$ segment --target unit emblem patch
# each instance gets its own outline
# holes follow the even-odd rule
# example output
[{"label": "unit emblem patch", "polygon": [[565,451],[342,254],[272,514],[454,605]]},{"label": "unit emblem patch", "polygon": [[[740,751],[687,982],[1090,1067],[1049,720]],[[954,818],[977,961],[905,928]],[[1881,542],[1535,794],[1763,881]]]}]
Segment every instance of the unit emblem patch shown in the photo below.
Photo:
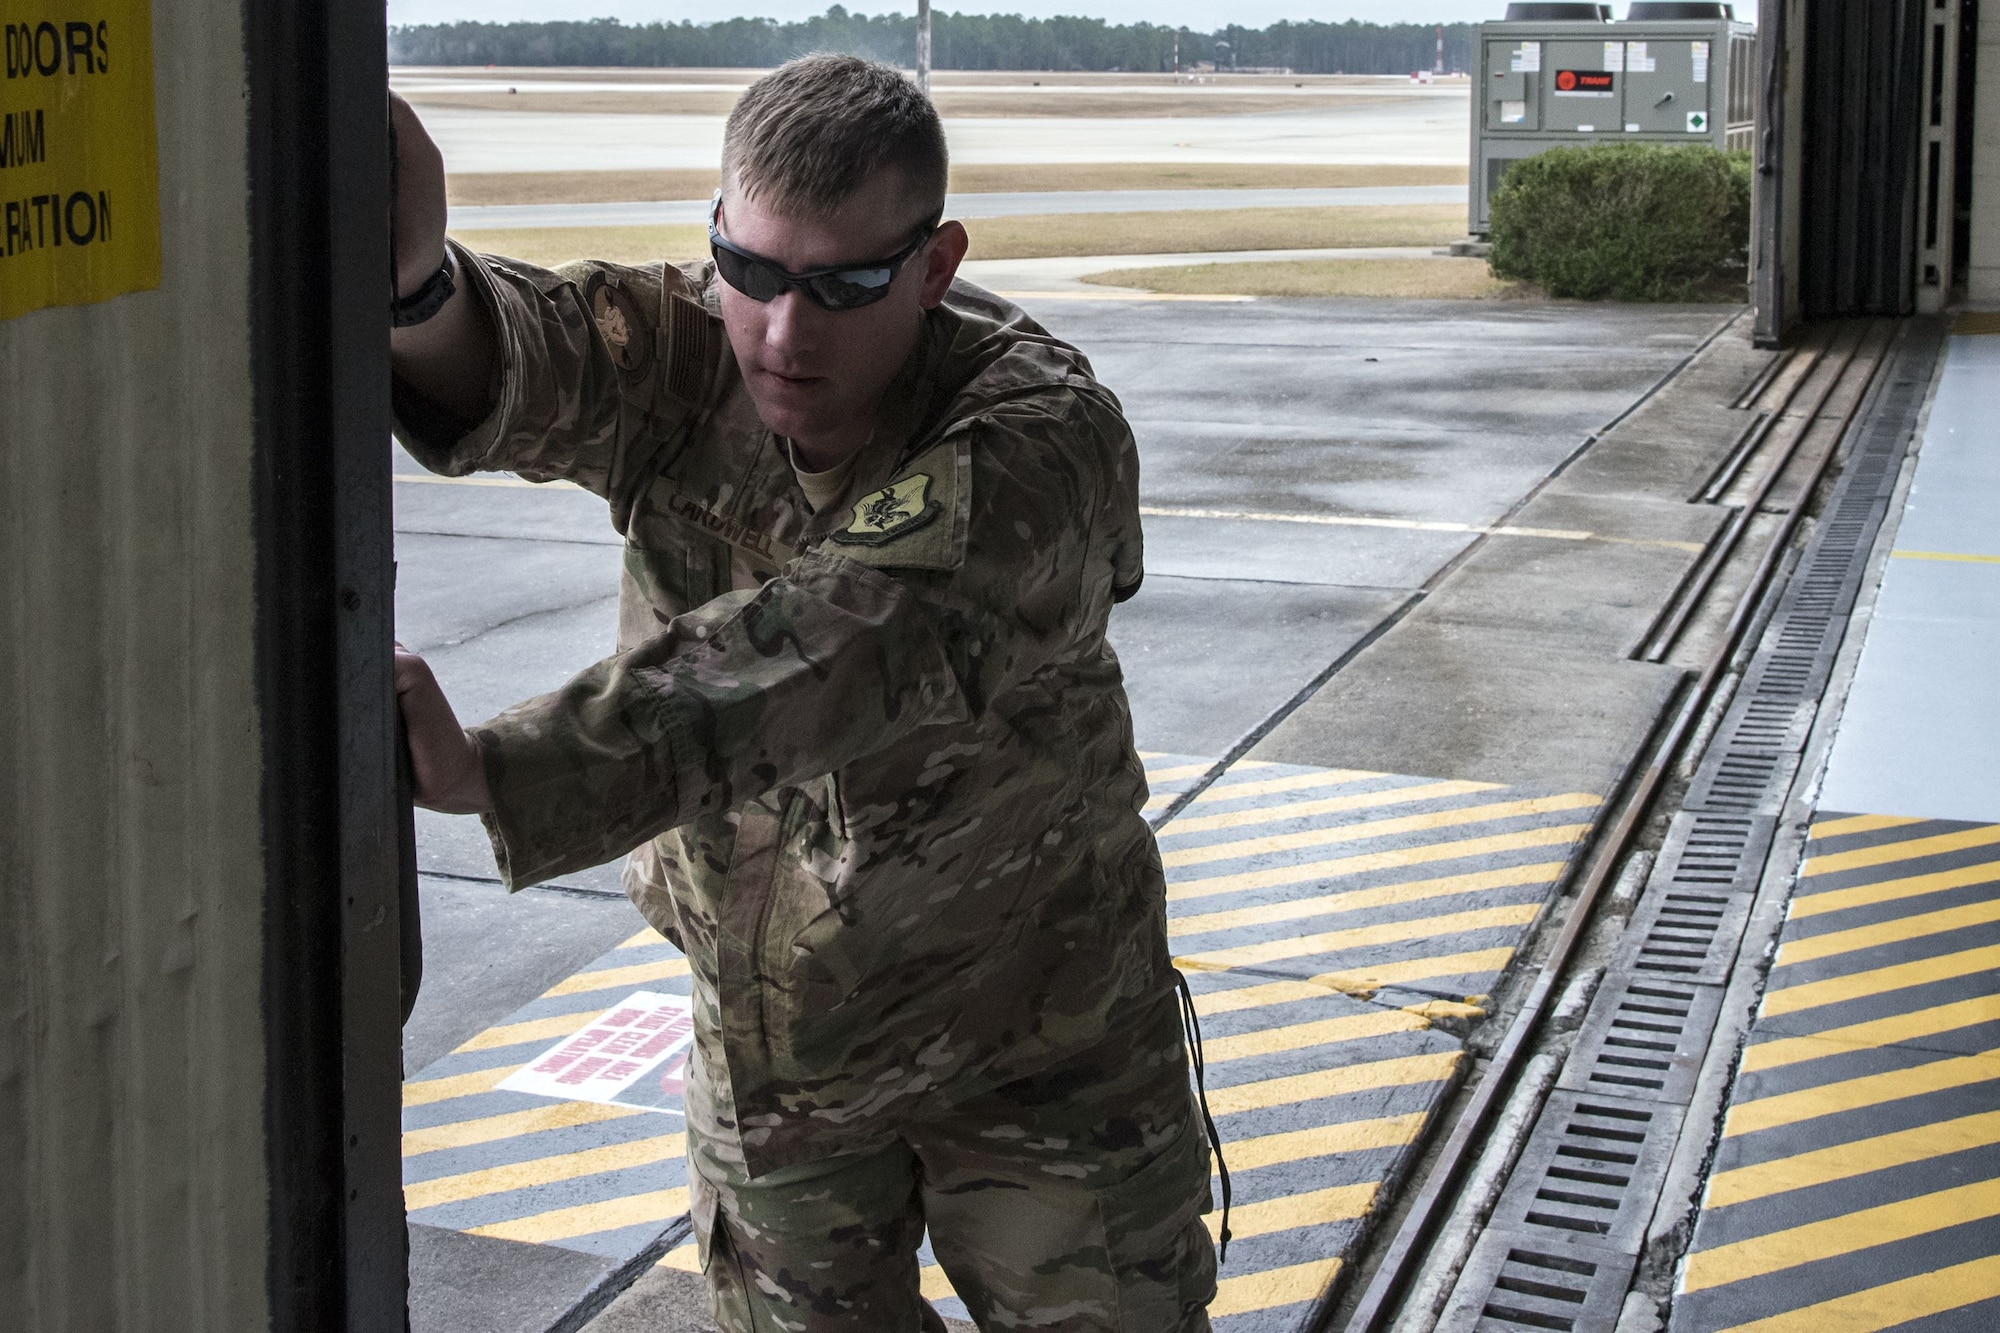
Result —
[{"label": "unit emblem patch", "polygon": [[623,287],[600,280],[592,286],[589,301],[592,316],[614,362],[625,372],[634,373],[644,370],[650,355],[649,339],[637,316],[636,303]]},{"label": "unit emblem patch", "polygon": [[928,474],[917,473],[862,498],[853,508],[853,520],[848,526],[831,534],[831,540],[842,544],[872,546],[881,545],[927,525],[942,512],[942,505],[928,497],[932,479]]}]

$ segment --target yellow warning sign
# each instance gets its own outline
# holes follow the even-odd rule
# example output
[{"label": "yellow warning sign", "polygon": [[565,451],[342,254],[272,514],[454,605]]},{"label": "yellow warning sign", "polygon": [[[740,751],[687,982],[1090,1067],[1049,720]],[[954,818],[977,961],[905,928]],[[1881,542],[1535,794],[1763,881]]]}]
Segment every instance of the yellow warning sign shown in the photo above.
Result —
[{"label": "yellow warning sign", "polygon": [[158,181],[149,0],[0,0],[0,29],[4,29],[4,79],[0,79],[0,320],[54,305],[84,304],[158,286],[160,275]]}]

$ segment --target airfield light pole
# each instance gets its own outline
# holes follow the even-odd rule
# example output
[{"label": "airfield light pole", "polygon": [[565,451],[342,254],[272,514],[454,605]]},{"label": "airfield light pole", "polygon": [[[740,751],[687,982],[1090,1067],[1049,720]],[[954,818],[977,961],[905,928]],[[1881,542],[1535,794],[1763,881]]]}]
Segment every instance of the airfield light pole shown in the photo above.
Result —
[{"label": "airfield light pole", "polygon": [[1444,28],[1441,23],[1437,28],[1436,55],[1435,60],[1434,75],[1440,77],[1445,74],[1444,39]]},{"label": "airfield light pole", "polygon": [[930,0],[917,0],[916,61],[917,84],[920,90],[928,95],[930,87],[931,59],[931,11]]}]

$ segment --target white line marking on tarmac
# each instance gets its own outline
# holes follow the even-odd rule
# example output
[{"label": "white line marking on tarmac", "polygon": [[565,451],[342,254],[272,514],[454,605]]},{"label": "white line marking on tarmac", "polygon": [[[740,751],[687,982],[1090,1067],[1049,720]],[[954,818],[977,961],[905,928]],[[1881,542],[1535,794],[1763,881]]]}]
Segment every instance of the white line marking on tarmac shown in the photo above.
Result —
[{"label": "white line marking on tarmac", "polygon": [[[1511,525],[1480,525],[1442,521],[1398,519],[1354,515],[1285,513],[1142,505],[1139,511],[1145,517],[1186,518],[1351,527],[1536,538],[1570,541],[1597,541],[1698,553],[1706,549],[1699,543],[1668,540],[1614,537],[1589,531],[1536,528]],[[450,477],[415,473],[396,473],[393,480],[405,483],[564,490],[584,489],[568,481],[534,482],[511,476]],[[1116,296],[1094,297],[1090,299],[1138,299]],[[1213,298],[1148,298],[1144,299],[1209,299]]]},{"label": "white line marking on tarmac", "polygon": [[1615,537],[1584,530],[1547,529],[1509,525],[1480,525],[1442,521],[1399,519],[1352,515],[1284,513],[1141,505],[1141,516],[1357,527],[1479,535],[1525,537],[1569,541],[1601,541],[1619,544],[1662,548],[1698,553],[1706,548],[1700,543],[1669,540]]}]

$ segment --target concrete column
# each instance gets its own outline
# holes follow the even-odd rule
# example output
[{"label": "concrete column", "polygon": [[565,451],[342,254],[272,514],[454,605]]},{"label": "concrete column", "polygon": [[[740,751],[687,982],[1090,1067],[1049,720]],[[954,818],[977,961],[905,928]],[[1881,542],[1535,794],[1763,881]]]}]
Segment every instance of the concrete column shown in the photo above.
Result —
[{"label": "concrete column", "polygon": [[[40,1331],[268,1327],[265,1266],[268,1199],[264,1125],[262,762],[254,684],[253,454],[244,62],[240,0],[183,0],[153,7],[163,273],[157,289],[0,320],[0,570],[0,1066],[0,1324]],[[127,34],[115,30],[112,58],[128,58]]]},{"label": "concrete column", "polygon": [[[10,152],[0,257],[0,1146],[0,1327],[48,1333],[252,1329],[383,1330],[403,1325],[404,1236],[397,1154],[398,925],[393,704],[389,679],[386,138],[381,9],[362,0],[100,0],[101,8],[32,27],[40,69],[0,86],[13,146],[35,125],[34,153]],[[57,250],[47,200],[60,188],[67,227]],[[149,73],[150,88],[109,82]]]}]

